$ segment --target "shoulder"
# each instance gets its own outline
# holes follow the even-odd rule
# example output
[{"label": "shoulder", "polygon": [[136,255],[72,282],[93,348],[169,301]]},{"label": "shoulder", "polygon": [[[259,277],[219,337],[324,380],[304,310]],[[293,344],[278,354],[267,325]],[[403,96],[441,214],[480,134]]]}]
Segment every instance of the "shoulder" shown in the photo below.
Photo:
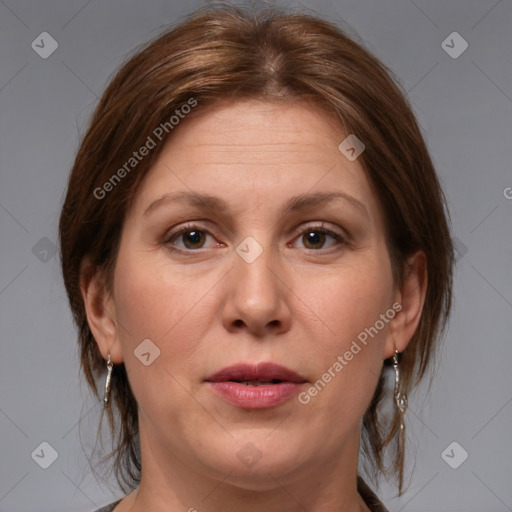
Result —
[{"label": "shoulder", "polygon": [[107,505],[101,508],[94,511],[95,512],[109,512],[113,511],[114,507],[120,503],[121,499],[117,500],[117,501]]}]

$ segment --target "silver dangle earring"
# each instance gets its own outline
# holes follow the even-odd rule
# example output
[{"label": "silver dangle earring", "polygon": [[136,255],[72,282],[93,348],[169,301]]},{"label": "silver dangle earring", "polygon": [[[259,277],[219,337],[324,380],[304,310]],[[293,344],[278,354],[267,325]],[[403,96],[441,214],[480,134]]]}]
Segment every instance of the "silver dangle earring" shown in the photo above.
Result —
[{"label": "silver dangle earring", "polygon": [[[394,396],[394,400],[397,407],[402,415],[404,414],[408,406],[408,401],[406,393],[400,390],[400,380],[399,365],[400,361],[399,356],[400,356],[399,352],[395,348],[395,353],[393,356],[393,368],[395,373]],[[401,425],[401,429],[404,429],[403,421],[402,417]]]},{"label": "silver dangle earring", "polygon": [[109,352],[108,356],[107,367],[107,374],[105,383],[104,396],[103,401],[105,406],[108,404],[110,391],[111,377],[112,376],[113,364],[111,361],[111,355]]},{"label": "silver dangle earring", "polygon": [[394,396],[394,402],[399,412],[400,426],[399,424],[398,441],[399,467],[399,487],[401,492],[403,479],[405,447],[405,431],[404,414],[408,406],[408,401],[406,393],[401,390],[400,376],[399,367],[401,354],[395,349],[395,353],[393,356],[393,368],[395,373]]}]

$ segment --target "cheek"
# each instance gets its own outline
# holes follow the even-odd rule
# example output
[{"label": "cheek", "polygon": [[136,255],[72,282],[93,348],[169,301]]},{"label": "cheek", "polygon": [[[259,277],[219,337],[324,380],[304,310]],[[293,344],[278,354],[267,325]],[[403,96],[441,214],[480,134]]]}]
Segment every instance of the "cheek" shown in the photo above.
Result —
[{"label": "cheek", "polygon": [[362,332],[373,325],[393,304],[393,283],[388,261],[384,258],[373,257],[361,258],[357,265],[348,265],[322,276],[304,276],[294,287],[298,296],[302,298],[316,316],[321,326],[321,331],[327,339],[323,346],[335,346],[341,348],[354,339]]},{"label": "cheek", "polygon": [[[184,376],[192,374],[199,353],[198,346],[209,323],[200,321],[207,300],[201,300],[212,286],[200,280],[190,284],[187,278],[168,271],[158,262],[143,253],[139,259],[125,251],[118,261],[116,267],[115,296],[116,317],[118,321],[118,334],[121,342],[125,365],[131,387],[141,411],[155,417],[162,415],[162,411],[167,410],[170,415],[165,419],[177,426],[181,418],[186,417],[194,403],[183,390]],[[141,354],[149,352],[149,364],[145,364]]]},{"label": "cheek", "polygon": [[116,275],[115,296],[117,318],[128,328],[127,337],[135,342],[138,338],[153,338],[163,343],[165,337],[170,335],[180,322],[200,301],[204,291],[203,281],[197,280],[192,282],[174,269],[167,268],[162,258],[143,251],[138,255],[125,250],[120,257],[116,266]]},{"label": "cheek", "polygon": [[[371,399],[381,371],[383,359],[383,349],[389,323],[381,320],[381,316],[392,310],[393,296],[393,284],[388,259],[376,257],[361,261],[361,265],[346,267],[324,279],[316,278],[317,286],[313,288],[310,282],[304,281],[297,289],[297,293],[307,298],[307,304],[319,319],[319,327],[314,334],[315,344],[310,347],[312,360],[316,360],[315,384],[309,389],[311,401],[330,414],[341,418],[361,418]],[[347,410],[352,412],[347,417]],[[304,403],[309,399],[305,396]]]},{"label": "cheek", "polygon": [[145,340],[149,339],[160,350],[154,365],[168,369],[172,374],[179,369],[184,369],[193,364],[195,354],[208,323],[200,320],[205,316],[201,314],[208,302],[207,292],[212,286],[207,279],[195,279],[178,274],[175,270],[171,272],[158,261],[143,253],[139,257],[126,255],[118,260],[116,268],[116,280],[115,293],[116,315],[119,325],[119,334],[128,371],[133,370],[132,377],[136,380],[141,369],[140,361],[134,356],[134,351]]}]

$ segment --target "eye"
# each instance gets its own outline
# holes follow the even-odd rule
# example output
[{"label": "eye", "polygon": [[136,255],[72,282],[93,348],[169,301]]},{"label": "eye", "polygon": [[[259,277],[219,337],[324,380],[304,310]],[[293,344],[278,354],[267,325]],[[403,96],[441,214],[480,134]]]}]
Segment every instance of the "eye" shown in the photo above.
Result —
[{"label": "eye", "polygon": [[169,246],[173,249],[181,250],[185,251],[205,248],[208,238],[215,242],[213,246],[219,246],[220,244],[216,242],[214,238],[205,230],[201,229],[197,226],[185,226],[178,231],[170,234],[165,240],[165,244]]},{"label": "eye", "polygon": [[340,234],[322,227],[309,227],[296,239],[295,243],[300,241],[305,249],[315,250],[328,249],[334,246],[342,244],[345,242],[345,238]]}]

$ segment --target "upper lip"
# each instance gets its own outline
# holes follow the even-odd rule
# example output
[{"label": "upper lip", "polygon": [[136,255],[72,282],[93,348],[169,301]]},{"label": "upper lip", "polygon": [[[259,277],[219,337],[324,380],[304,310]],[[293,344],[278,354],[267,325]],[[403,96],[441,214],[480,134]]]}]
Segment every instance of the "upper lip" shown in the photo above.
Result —
[{"label": "upper lip", "polygon": [[294,371],[281,365],[269,362],[262,362],[258,364],[240,363],[226,367],[208,377],[206,381],[211,382],[242,381],[270,381],[275,380],[298,383],[306,382],[306,379]]}]

